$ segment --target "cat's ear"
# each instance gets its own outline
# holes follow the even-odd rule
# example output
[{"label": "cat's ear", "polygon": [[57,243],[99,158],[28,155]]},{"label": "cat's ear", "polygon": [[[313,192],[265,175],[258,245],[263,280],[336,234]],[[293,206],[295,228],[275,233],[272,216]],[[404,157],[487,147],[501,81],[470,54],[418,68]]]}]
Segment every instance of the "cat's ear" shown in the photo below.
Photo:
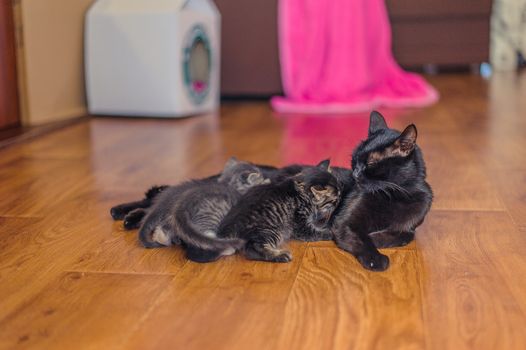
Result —
[{"label": "cat's ear", "polygon": [[294,183],[295,186],[298,191],[304,191],[305,187],[305,182],[302,173],[299,173],[293,177]]},{"label": "cat's ear", "polygon": [[376,111],[372,111],[370,115],[369,134],[370,135],[379,130],[387,128],[387,126],[386,122],[384,118],[380,113]]},{"label": "cat's ear", "polygon": [[328,159],[326,159],[317,164],[317,167],[320,168],[325,171],[331,172],[330,163],[330,158]]},{"label": "cat's ear", "polygon": [[407,126],[401,134],[395,141],[392,146],[393,148],[393,152],[397,155],[405,157],[410,154],[413,149],[415,148],[417,136],[417,130],[415,124],[410,124],[412,125]]},{"label": "cat's ear", "polygon": [[224,169],[225,170],[230,169],[239,164],[239,160],[235,157],[233,156],[229,158],[225,164]]},{"label": "cat's ear", "polygon": [[415,148],[417,135],[416,125],[412,124],[408,126],[394,142],[383,150],[373,152],[369,153],[367,164],[369,165],[373,165],[380,161],[387,158],[394,157],[405,157],[409,155],[413,150]]},{"label": "cat's ear", "polygon": [[239,160],[235,157],[230,157],[227,161],[224,166],[220,176],[218,179],[218,182],[223,182],[229,178],[231,170],[236,166],[239,164]]}]

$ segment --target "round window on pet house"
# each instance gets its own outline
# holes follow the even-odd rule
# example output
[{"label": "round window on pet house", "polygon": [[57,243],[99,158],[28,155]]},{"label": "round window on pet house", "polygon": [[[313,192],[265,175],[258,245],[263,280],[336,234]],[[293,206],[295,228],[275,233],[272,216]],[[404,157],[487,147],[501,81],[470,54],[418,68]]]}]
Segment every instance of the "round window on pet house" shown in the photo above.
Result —
[{"label": "round window on pet house", "polygon": [[187,90],[192,101],[196,104],[201,104],[208,94],[210,84],[211,62],[211,50],[209,40],[204,29],[201,25],[195,25],[188,34],[184,49],[184,58],[183,67],[186,90]]}]

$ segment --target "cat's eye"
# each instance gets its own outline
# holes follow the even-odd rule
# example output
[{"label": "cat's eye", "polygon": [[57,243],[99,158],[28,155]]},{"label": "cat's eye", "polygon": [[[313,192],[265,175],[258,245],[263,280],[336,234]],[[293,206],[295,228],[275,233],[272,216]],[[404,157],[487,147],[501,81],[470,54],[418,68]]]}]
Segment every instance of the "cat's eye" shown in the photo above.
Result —
[{"label": "cat's eye", "polygon": [[368,161],[366,165],[368,166],[366,167],[371,167],[376,165],[378,163],[375,161]]}]

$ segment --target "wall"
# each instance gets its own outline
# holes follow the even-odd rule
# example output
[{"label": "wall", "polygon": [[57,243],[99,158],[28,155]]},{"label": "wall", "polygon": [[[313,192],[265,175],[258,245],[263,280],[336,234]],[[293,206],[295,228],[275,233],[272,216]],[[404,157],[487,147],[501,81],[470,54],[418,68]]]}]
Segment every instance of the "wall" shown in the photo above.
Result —
[{"label": "wall", "polygon": [[9,1],[2,1],[0,4],[0,129],[16,125],[19,123],[18,106],[15,50],[12,15],[12,10]]},{"label": "wall", "polygon": [[86,11],[94,0],[16,0],[15,5],[15,21],[17,28],[17,33],[19,85],[21,114],[23,125],[35,125],[86,115],[84,84],[83,49],[83,34],[84,16]]}]

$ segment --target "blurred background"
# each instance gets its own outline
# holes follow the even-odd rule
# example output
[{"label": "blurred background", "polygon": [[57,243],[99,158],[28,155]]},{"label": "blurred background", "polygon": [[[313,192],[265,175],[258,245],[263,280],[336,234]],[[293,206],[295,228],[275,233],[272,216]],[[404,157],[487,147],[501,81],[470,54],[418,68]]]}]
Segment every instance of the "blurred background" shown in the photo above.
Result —
[{"label": "blurred background", "polygon": [[[87,12],[94,0],[12,0],[2,0],[0,8],[0,129],[4,130],[19,126],[33,126],[88,115],[85,76],[85,22]],[[511,34],[499,37],[490,33],[490,20],[493,12],[498,11],[500,2],[512,8],[514,1],[497,1],[492,5],[492,0],[386,0],[386,5],[392,29],[392,52],[397,62],[406,69],[433,74],[456,71],[480,75],[481,64],[490,61],[490,37],[496,37],[494,46],[510,62],[503,63],[496,59],[496,64],[508,69],[516,69],[519,38]],[[283,93],[278,40],[278,2],[274,0],[216,0],[215,4],[221,17],[220,46],[213,49],[220,51],[220,94],[223,99],[263,99]],[[514,27],[510,12],[516,17],[523,12],[499,8],[503,18],[493,27],[496,33],[504,28],[511,31]],[[170,1],[175,6],[187,6],[188,1]],[[483,74],[489,74],[491,66],[483,65]],[[150,5],[144,1],[143,11],[147,12]],[[108,56],[102,52],[97,52],[103,58]],[[125,7],[138,0],[131,0]]]}]

